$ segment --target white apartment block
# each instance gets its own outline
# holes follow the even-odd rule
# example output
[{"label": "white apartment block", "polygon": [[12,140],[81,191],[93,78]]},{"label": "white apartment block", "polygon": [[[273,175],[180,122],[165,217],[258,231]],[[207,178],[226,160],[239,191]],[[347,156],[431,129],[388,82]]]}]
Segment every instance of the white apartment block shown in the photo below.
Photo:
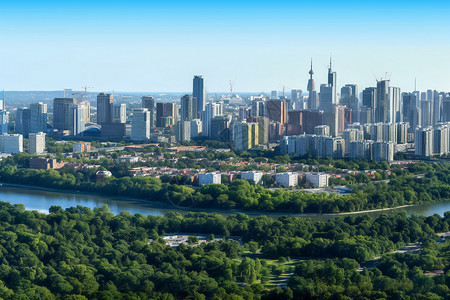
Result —
[{"label": "white apartment block", "polygon": [[298,184],[298,174],[296,173],[290,172],[286,172],[284,173],[279,173],[275,176],[277,184],[284,187],[288,187],[297,186]]},{"label": "white apartment block", "polygon": [[221,174],[218,172],[214,172],[216,173],[202,173],[198,174],[199,182],[200,185],[215,184],[221,184]]},{"label": "white apartment block", "polygon": [[44,152],[45,146],[45,138],[46,134],[42,132],[38,132],[40,133],[29,133],[29,141],[28,152],[31,154],[41,154]]},{"label": "white apartment block", "polygon": [[262,180],[263,173],[262,172],[254,171],[248,171],[246,172],[241,172],[241,179],[246,180],[253,180],[255,184],[261,184]]}]

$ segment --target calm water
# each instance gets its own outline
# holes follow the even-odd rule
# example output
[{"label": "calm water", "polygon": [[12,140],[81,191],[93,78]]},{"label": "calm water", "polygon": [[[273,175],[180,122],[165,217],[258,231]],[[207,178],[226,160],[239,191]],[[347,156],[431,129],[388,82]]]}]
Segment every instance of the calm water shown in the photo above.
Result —
[{"label": "calm water", "polygon": [[[127,199],[116,197],[107,197],[85,194],[68,193],[48,191],[24,187],[16,187],[3,184],[0,188],[0,200],[9,202],[12,204],[24,204],[27,210],[36,210],[42,212],[47,212],[52,205],[56,205],[62,207],[63,209],[79,205],[91,208],[100,207],[104,204],[107,204],[112,213],[118,214],[122,211],[128,211],[132,214],[139,213],[145,215],[163,215],[170,211],[177,211],[183,213],[187,211],[174,208],[162,203],[156,203],[135,199]],[[446,211],[450,211],[450,202],[421,205],[401,209],[407,211],[408,215],[415,214],[428,216],[436,213],[443,216]],[[333,218],[336,216],[324,215],[309,215],[309,217],[323,220]],[[370,214],[375,216],[385,212],[374,212]],[[275,217],[284,214],[270,214]],[[205,210],[209,213],[214,211]],[[252,215],[258,213],[248,213]]]}]

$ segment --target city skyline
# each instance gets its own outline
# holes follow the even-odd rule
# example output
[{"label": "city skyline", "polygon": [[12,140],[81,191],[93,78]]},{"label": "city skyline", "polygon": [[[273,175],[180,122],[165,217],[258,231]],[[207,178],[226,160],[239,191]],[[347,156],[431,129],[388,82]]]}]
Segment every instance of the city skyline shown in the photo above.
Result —
[{"label": "city skyline", "polygon": [[381,79],[388,72],[392,84],[412,92],[417,78],[417,90],[435,89],[445,91],[450,90],[448,79],[450,41],[443,39],[449,26],[446,16],[450,10],[450,4],[444,1],[397,1],[393,3],[383,1],[359,3],[354,1],[302,3],[287,1],[273,3],[249,1],[245,3],[196,1],[187,3],[172,1],[165,4],[137,1],[124,3],[97,1],[68,1],[61,3],[50,1],[23,1],[19,4],[11,3],[0,3],[0,31],[3,46],[0,50],[0,83],[7,90],[57,90],[87,85],[93,86],[95,91],[164,92],[190,91],[192,83],[187,79],[194,74],[203,74],[207,91],[228,91],[230,79],[234,82],[233,90],[237,92],[252,92],[281,90],[283,85],[289,88],[306,90],[311,57],[313,57],[316,86],[327,82],[327,70],[330,53],[333,57],[333,69],[339,73],[337,87],[351,83],[364,87],[375,86],[375,78]]}]

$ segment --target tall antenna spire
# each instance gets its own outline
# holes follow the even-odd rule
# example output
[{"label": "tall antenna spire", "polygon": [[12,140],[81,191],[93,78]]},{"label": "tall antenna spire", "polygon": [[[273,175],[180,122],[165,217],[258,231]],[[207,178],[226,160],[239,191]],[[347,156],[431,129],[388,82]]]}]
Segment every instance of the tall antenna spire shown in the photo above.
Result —
[{"label": "tall antenna spire", "polygon": [[312,59],[311,57],[311,67],[309,73],[312,79],[312,75],[314,74],[313,70]]},{"label": "tall antenna spire", "polygon": [[330,63],[329,68],[331,72],[332,66],[332,56],[330,52]]},{"label": "tall antenna spire", "polygon": [[415,76],[415,84],[414,91],[417,91],[417,79]]},{"label": "tall antenna spire", "polygon": [[3,105],[2,110],[5,110],[6,104],[6,100],[5,91],[3,88]]}]

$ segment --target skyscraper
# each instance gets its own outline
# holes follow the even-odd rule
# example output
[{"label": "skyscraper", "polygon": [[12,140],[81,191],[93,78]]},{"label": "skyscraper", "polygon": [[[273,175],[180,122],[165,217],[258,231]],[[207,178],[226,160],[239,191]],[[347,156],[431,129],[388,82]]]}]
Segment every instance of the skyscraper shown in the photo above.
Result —
[{"label": "skyscraper", "polygon": [[328,85],[332,87],[332,94],[333,104],[336,104],[337,102],[337,83],[336,72],[333,72],[332,69],[332,60],[330,56],[330,64],[328,70]]},{"label": "skyscraper", "polygon": [[433,138],[434,136],[432,127],[420,127],[422,128],[417,128],[415,132],[415,155],[421,157],[429,157],[433,155],[434,148],[433,145]]},{"label": "skyscraper", "polygon": [[222,103],[218,102],[211,102],[206,105],[206,106],[202,116],[202,127],[203,135],[206,136],[210,137],[211,135],[211,122],[214,117],[219,116],[223,114],[223,107]]},{"label": "skyscraper", "polygon": [[126,104],[122,103],[120,104],[113,104],[113,123],[126,123]]},{"label": "skyscraper", "polygon": [[102,125],[100,124],[107,123],[113,123],[113,105],[114,101],[113,98],[113,94],[109,94],[101,93],[97,95],[97,124]]},{"label": "skyscraper", "polygon": [[149,96],[144,96],[141,98],[142,104],[142,108],[146,108],[149,110],[150,114],[150,126],[153,127],[155,126],[155,104],[153,97]]},{"label": "skyscraper", "polygon": [[136,141],[144,141],[149,139],[150,137],[150,115],[148,109],[144,108],[139,108],[141,109],[134,109],[132,117],[131,136],[131,140]]},{"label": "skyscraper", "polygon": [[78,104],[71,104],[69,108],[70,110],[70,119],[71,129],[70,127],[71,134],[75,136],[78,135],[85,130],[85,125],[86,107],[84,104],[80,103]]},{"label": "skyscraper", "polygon": [[178,116],[177,107],[176,103],[157,103],[156,106],[156,127],[167,127],[176,124]]},{"label": "skyscraper", "polygon": [[363,93],[362,106],[366,109],[362,110],[365,111],[368,117],[364,118],[367,123],[371,123],[375,122],[376,100],[377,102],[377,89],[374,87],[369,87],[365,89],[364,88]]},{"label": "skyscraper", "polygon": [[30,132],[34,133],[41,132],[47,132],[47,104],[41,103],[43,102],[37,102],[39,103],[34,103],[30,105]]},{"label": "skyscraper", "polygon": [[72,110],[71,112],[70,106],[77,103],[77,100],[74,98],[55,98],[53,103],[53,127],[58,130],[72,130],[71,125],[72,125],[71,121],[73,117],[71,117]]},{"label": "skyscraper", "polygon": [[181,121],[190,121],[195,118],[196,118],[195,112],[196,110],[193,96],[187,95],[186,93],[181,99]]},{"label": "skyscraper", "polygon": [[389,110],[390,106],[389,97],[389,80],[381,80],[377,81],[377,89],[375,109],[375,122],[379,122],[386,123],[389,121]]},{"label": "skyscraper", "polygon": [[193,108],[193,114],[194,112],[193,118],[201,118],[202,113],[205,109],[206,99],[206,93],[205,89],[203,76],[199,75],[195,75],[193,81],[193,92],[192,97],[195,98],[196,105]]}]

